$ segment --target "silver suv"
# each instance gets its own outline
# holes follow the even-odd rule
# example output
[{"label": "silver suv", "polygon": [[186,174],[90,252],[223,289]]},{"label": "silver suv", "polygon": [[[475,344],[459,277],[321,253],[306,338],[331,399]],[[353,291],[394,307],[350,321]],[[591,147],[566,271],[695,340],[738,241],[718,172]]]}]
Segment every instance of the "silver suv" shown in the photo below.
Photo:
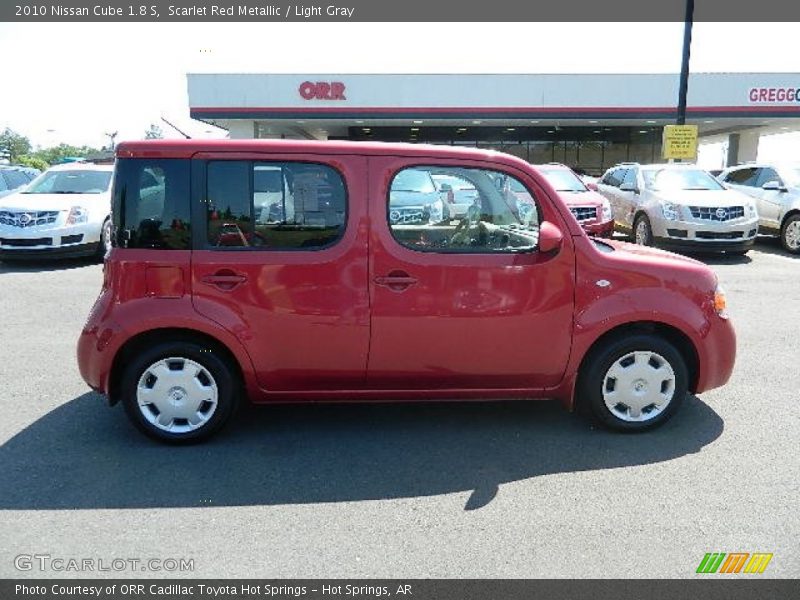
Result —
[{"label": "silver suv", "polygon": [[759,232],[779,236],[784,248],[793,253],[800,253],[800,164],[758,164],[741,165],[725,169],[718,178],[731,188],[743,192],[756,200],[759,217]]},{"label": "silver suv", "polygon": [[755,203],[748,196],[725,187],[706,171],[689,164],[664,164],[642,165],[635,163],[623,163],[608,170],[598,183],[598,190],[609,200],[617,226],[626,231],[632,231],[637,244],[661,246],[670,249],[690,251],[724,251],[729,253],[744,254],[751,248],[757,232],[758,218]]}]

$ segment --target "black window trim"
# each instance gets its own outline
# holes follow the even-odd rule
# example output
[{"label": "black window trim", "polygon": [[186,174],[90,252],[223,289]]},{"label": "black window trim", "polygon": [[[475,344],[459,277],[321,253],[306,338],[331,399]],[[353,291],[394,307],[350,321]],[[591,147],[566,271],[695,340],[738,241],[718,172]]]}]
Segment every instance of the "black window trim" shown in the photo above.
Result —
[{"label": "black window trim", "polygon": [[[350,211],[350,194],[346,176],[340,169],[326,162],[298,158],[289,160],[284,158],[277,159],[266,156],[258,159],[248,158],[230,158],[216,157],[192,159],[192,163],[203,163],[197,173],[202,173],[202,181],[195,181],[195,168],[192,169],[192,183],[196,185],[198,194],[192,203],[196,208],[197,216],[191,217],[201,226],[195,229],[197,235],[193,237],[193,250],[208,250],[218,252],[316,252],[330,249],[342,242],[348,232]],[[344,193],[344,223],[339,235],[334,241],[321,246],[301,247],[236,246],[215,246],[210,244],[208,239],[207,194],[208,164],[212,162],[244,162],[249,164],[248,196],[250,200],[250,210],[251,222],[255,222],[253,196],[255,164],[272,163],[300,163],[327,167],[336,173],[342,182]]]},{"label": "black window trim", "polygon": [[494,171],[516,179],[526,189],[533,199],[536,207],[539,224],[541,227],[542,213],[540,202],[528,185],[517,176],[497,166],[486,166],[482,167],[451,164],[411,163],[402,166],[393,173],[386,190],[385,204],[386,208],[385,223],[392,239],[399,247],[414,252],[425,254],[460,255],[478,255],[487,256],[533,254],[539,254],[538,237],[536,246],[527,249],[486,251],[486,249],[469,251],[445,249],[424,249],[407,245],[395,237],[389,218],[390,211],[389,206],[392,183],[400,172],[409,169],[419,168],[426,169],[447,168],[458,169]]}]

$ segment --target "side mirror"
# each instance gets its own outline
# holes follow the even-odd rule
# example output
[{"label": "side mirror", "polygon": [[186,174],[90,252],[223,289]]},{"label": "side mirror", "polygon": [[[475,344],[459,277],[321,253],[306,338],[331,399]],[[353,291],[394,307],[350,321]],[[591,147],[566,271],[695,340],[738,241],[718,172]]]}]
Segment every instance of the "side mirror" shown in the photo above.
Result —
[{"label": "side mirror", "polygon": [[541,252],[546,253],[559,250],[563,242],[563,235],[559,228],[551,222],[543,221],[540,225],[539,232],[538,245]]},{"label": "side mirror", "polygon": [[779,181],[775,180],[771,180],[766,182],[762,185],[762,189],[768,191],[787,191],[785,187],[781,185]]},{"label": "side mirror", "polygon": [[599,189],[597,183],[593,182],[587,182],[585,184],[588,190],[595,191],[595,192],[599,191]]},{"label": "side mirror", "polygon": [[626,182],[627,183],[623,183],[619,186],[619,190],[628,192],[639,193],[639,191],[636,185],[632,183]]}]

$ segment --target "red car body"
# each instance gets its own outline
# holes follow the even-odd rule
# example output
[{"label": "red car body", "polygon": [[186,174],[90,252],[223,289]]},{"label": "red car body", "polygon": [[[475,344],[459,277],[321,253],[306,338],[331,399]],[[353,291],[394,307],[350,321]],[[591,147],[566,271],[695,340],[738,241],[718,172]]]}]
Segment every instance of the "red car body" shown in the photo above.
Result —
[{"label": "red car body", "polygon": [[[223,252],[197,244],[186,250],[112,247],[105,260],[103,286],[80,337],[77,354],[81,375],[90,387],[108,396],[112,404],[119,399],[122,371],[134,352],[159,340],[187,336],[215,343],[233,358],[245,392],[252,402],[530,398],[558,398],[571,409],[579,373],[590,352],[611,336],[638,328],[664,336],[683,352],[689,371],[689,389],[696,394],[725,384],[732,372],[736,341],[730,320],[715,307],[716,277],[708,267],[691,259],[621,243],[591,241],[559,195],[534,167],[512,156],[470,149],[396,144],[256,140],[224,141],[180,140],[121,143],[117,149],[118,160],[142,157],[192,161],[238,159],[312,161],[332,166],[346,181],[348,201],[345,232],[335,244],[311,251]],[[507,254],[453,254],[415,251],[399,244],[388,228],[386,202],[392,172],[419,164],[491,168],[512,175],[532,191],[539,203],[541,252]]]}]

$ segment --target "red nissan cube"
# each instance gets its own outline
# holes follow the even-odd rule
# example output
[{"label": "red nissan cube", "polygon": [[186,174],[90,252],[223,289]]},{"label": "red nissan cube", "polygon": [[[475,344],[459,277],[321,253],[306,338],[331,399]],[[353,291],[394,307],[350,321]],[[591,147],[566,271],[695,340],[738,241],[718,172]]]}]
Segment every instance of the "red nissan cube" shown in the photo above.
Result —
[{"label": "red nissan cube", "polygon": [[[536,168],[513,156],[474,149],[398,144],[255,140],[125,142],[119,145],[112,192],[113,246],[106,256],[102,288],[77,345],[80,371],[88,385],[107,396],[111,405],[121,402],[133,423],[147,435],[168,442],[193,442],[219,431],[244,399],[257,403],[328,401],[533,398],[558,398],[567,408],[584,407],[597,420],[614,429],[639,432],[669,420],[689,392],[700,393],[727,383],[735,360],[735,336],[715,273],[697,261],[658,250],[589,238],[551,184]],[[473,190],[463,213],[446,210],[447,198],[431,183],[433,175],[467,181]],[[522,207],[508,188],[524,188],[531,200]]]}]

